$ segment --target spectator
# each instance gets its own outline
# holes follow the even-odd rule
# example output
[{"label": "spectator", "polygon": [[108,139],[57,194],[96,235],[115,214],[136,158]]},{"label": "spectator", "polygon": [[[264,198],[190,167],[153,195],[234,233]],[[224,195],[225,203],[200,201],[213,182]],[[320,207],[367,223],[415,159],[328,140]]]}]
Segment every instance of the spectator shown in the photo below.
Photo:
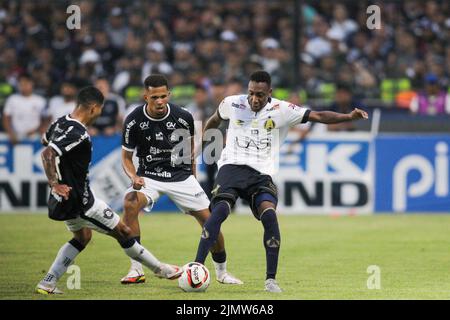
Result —
[{"label": "spectator", "polygon": [[450,114],[450,95],[440,88],[438,77],[434,74],[428,74],[425,78],[425,90],[418,93],[417,96],[412,99],[410,106],[410,111],[415,114],[424,115],[429,115]]},{"label": "spectator", "polygon": [[33,93],[33,81],[30,75],[26,74],[22,74],[18,80],[19,93],[11,95],[6,101],[5,103],[3,119],[3,126],[12,144],[16,144],[26,138],[32,138],[37,136],[41,133],[42,121],[44,114],[46,103],[44,98]]},{"label": "spectator", "polygon": [[67,79],[62,82],[60,90],[60,95],[52,97],[49,101],[47,110],[46,111],[47,119],[45,127],[46,127],[52,122],[59,118],[72,112],[76,106],[77,85],[77,81],[74,79]]},{"label": "spectator", "polygon": [[105,98],[104,103],[101,114],[97,119],[93,125],[90,130],[90,135],[94,136],[97,135],[103,135],[110,136],[116,133],[121,132],[125,111],[125,103],[124,99],[110,91],[110,84],[106,78],[100,78],[95,81],[95,85],[102,93]]},{"label": "spectator", "polygon": [[[361,107],[361,105],[353,99],[352,88],[344,84],[339,83],[337,86],[334,101],[330,107],[329,111],[342,112],[348,113],[352,111],[356,107]],[[341,123],[337,124],[331,124],[327,125],[328,131],[351,131],[355,130],[354,124],[349,123]]]}]

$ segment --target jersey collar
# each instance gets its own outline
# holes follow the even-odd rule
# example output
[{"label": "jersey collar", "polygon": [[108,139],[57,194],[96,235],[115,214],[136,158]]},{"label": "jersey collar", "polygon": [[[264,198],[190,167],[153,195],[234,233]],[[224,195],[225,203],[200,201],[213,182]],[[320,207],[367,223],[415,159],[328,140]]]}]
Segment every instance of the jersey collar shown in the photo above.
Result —
[{"label": "jersey collar", "polygon": [[153,121],[161,121],[166,119],[169,115],[171,110],[170,107],[169,103],[167,103],[168,111],[166,115],[162,118],[153,118],[148,114],[146,109],[147,105],[146,103],[143,107],[143,109],[144,115],[149,119]]},{"label": "jersey collar", "polygon": [[71,115],[69,114],[66,115],[66,120],[70,121],[74,121],[80,124],[81,125],[87,130],[86,126],[84,124],[77,120],[69,116]]}]

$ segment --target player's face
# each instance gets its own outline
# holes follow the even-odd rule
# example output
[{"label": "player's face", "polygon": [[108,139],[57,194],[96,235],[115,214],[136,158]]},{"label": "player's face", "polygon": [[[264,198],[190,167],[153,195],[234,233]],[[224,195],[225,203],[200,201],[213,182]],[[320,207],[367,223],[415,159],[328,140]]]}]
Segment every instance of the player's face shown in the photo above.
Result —
[{"label": "player's face", "polygon": [[256,112],[262,109],[267,103],[271,95],[272,90],[267,83],[263,82],[258,82],[250,81],[248,87],[248,102],[251,107],[252,111]]},{"label": "player's face", "polygon": [[168,111],[167,104],[169,100],[170,92],[166,86],[162,86],[160,87],[150,87],[145,91],[144,98],[147,103],[148,107],[147,106],[149,112],[151,116],[160,117],[164,117]]}]

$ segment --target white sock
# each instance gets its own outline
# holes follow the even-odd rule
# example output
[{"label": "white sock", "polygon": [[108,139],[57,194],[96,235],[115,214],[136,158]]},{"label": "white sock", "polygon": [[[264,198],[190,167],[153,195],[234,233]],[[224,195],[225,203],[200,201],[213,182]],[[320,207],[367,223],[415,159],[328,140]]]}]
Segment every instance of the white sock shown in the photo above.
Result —
[{"label": "white sock", "polygon": [[135,242],[132,246],[128,248],[124,248],[125,253],[131,258],[143,264],[154,272],[158,270],[159,270],[160,263],[161,264],[159,260],[145,248],[137,242]]},{"label": "white sock", "polygon": [[131,258],[130,257],[131,265],[131,269],[138,270],[138,271],[143,273],[143,267],[141,263]]},{"label": "white sock", "polygon": [[73,262],[75,257],[81,252],[68,242],[67,241],[60,249],[55,259],[43,281],[44,282],[52,284],[56,284],[60,277],[65,273],[67,269]]},{"label": "white sock", "polygon": [[218,263],[214,261],[213,262],[215,267],[216,275],[219,277],[228,271],[226,271],[227,265],[226,267],[227,262],[226,261],[222,263]]}]

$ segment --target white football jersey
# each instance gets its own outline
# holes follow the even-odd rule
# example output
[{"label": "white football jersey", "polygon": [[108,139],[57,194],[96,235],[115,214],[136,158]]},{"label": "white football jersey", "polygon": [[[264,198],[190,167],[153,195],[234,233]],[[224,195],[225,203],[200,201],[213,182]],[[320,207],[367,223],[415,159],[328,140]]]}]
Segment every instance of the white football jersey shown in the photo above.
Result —
[{"label": "white football jersey", "polygon": [[219,116],[224,120],[230,120],[226,138],[226,145],[218,162],[219,168],[225,164],[247,165],[264,174],[272,175],[277,172],[279,161],[279,155],[280,147],[286,138],[289,128],[298,124],[303,123],[308,121],[310,110],[304,107],[297,106],[291,103],[273,98],[258,112],[252,111],[247,99],[247,95],[233,95],[225,98],[218,107]]}]

